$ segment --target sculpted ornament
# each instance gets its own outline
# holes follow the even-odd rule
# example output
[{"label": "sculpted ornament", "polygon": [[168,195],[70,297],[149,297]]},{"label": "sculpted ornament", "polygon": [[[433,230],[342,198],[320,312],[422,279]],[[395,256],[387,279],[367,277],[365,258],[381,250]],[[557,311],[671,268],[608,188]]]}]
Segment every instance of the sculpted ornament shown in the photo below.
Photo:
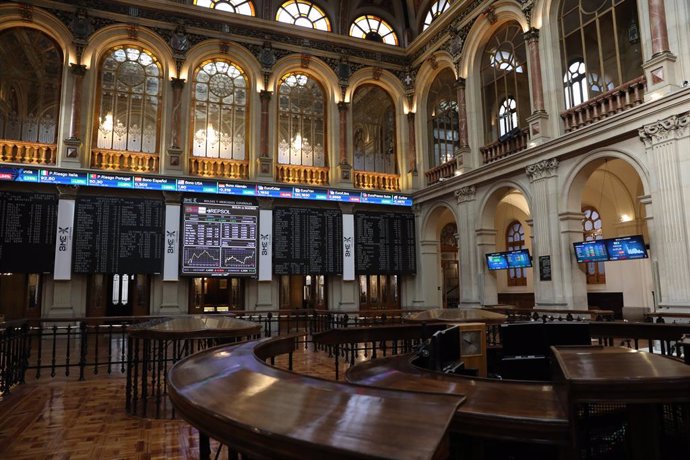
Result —
[{"label": "sculpted ornament", "polygon": [[526,167],[526,173],[530,181],[533,182],[542,179],[555,176],[559,161],[555,158],[551,158],[553,159],[544,160]]},{"label": "sculpted ornament", "polygon": [[667,140],[677,136],[681,136],[686,133],[688,125],[690,125],[690,112],[686,112],[679,115],[674,115],[668,118],[644,126],[638,130],[638,134],[647,147],[651,147],[653,145]]},{"label": "sculpted ornament", "polygon": [[454,192],[458,204],[474,200],[476,193],[476,186],[472,185],[470,186],[466,186],[459,189]]}]

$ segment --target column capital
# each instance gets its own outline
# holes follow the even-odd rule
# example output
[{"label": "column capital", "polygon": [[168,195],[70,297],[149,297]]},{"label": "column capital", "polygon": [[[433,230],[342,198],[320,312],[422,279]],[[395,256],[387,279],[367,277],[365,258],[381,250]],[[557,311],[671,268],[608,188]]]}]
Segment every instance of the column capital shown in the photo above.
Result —
[{"label": "column capital", "polygon": [[468,186],[462,187],[454,192],[456,199],[458,204],[475,200],[476,194],[476,186],[472,185]]},{"label": "column capital", "polygon": [[539,30],[533,27],[523,34],[523,36],[524,40],[528,42],[533,41],[538,41],[539,39]]},{"label": "column capital", "polygon": [[650,124],[645,125],[637,131],[639,136],[647,148],[657,144],[673,138],[685,134],[690,123],[690,111],[659,120]]},{"label": "column capital", "polygon": [[346,112],[350,109],[349,108],[350,103],[343,101],[341,101],[337,103],[337,105],[339,112]]},{"label": "column capital", "polygon": [[408,122],[414,122],[415,118],[415,112],[408,112],[406,115]]},{"label": "column capital", "polygon": [[526,166],[526,173],[531,183],[532,182],[554,176],[555,177],[559,162],[557,158],[550,158],[552,159],[543,160],[537,163]]},{"label": "column capital", "polygon": [[178,78],[172,77],[171,80],[171,84],[174,89],[181,89],[184,87],[186,80],[183,78]]},{"label": "column capital", "polygon": [[272,96],[272,91],[265,90],[261,90],[260,93],[260,97],[262,101],[270,101],[270,100]]},{"label": "column capital", "polygon": [[457,77],[459,78],[456,78],[454,85],[456,89],[463,89],[463,91],[466,87],[466,79],[462,77]]},{"label": "column capital", "polygon": [[87,69],[86,65],[82,64],[70,63],[69,65],[70,73],[71,73],[76,76],[80,76],[80,77],[84,76],[87,70]]}]

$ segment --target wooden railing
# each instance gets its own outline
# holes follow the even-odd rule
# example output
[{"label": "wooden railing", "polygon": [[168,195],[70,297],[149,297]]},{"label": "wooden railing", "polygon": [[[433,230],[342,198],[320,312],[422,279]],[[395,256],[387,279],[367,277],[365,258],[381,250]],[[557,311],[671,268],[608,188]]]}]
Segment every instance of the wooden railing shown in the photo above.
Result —
[{"label": "wooden railing", "polygon": [[26,142],[15,140],[0,140],[0,161],[5,162],[31,164],[52,165],[56,164],[57,150],[57,144],[47,144]]},{"label": "wooden railing", "polygon": [[191,175],[207,177],[221,177],[233,179],[247,179],[249,176],[249,161],[242,161],[216,158],[196,157],[192,157],[189,161]]},{"label": "wooden railing", "polygon": [[400,187],[399,174],[390,174],[375,172],[356,170],[354,172],[354,186],[361,189],[368,189],[388,191],[399,191]]},{"label": "wooden railing", "polygon": [[450,178],[454,176],[457,168],[457,161],[454,157],[452,160],[430,169],[425,173],[427,181],[427,185],[431,185],[437,182],[442,178]]},{"label": "wooden railing", "polygon": [[306,184],[313,185],[328,185],[328,178],[329,168],[325,167],[317,167],[281,164],[276,165],[276,179],[278,182]]},{"label": "wooden railing", "polygon": [[526,149],[528,145],[529,136],[528,132],[528,128],[522,128],[516,136],[514,136],[502,141],[499,140],[480,148],[483,164],[487,164],[496,161],[514,154]]},{"label": "wooden railing", "polygon": [[640,104],[644,101],[644,94],[646,87],[646,78],[642,76],[623,84],[611,90],[570,109],[561,114],[564,124],[565,131],[569,132],[603,119],[607,118]]},{"label": "wooden railing", "polygon": [[105,149],[92,149],[91,156],[91,167],[99,169],[136,172],[149,173],[154,173],[159,172],[159,156],[156,154],[152,154],[122,151]]}]

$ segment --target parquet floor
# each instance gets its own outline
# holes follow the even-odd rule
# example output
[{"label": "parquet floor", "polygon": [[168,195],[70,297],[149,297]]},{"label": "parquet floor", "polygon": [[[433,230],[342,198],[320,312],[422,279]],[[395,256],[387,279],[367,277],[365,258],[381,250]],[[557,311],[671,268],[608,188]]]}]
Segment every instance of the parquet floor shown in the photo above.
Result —
[{"label": "parquet floor", "polygon": [[[0,459],[26,460],[47,459],[199,459],[197,431],[180,419],[148,419],[128,415],[125,411],[125,378],[121,376],[96,376],[89,374],[83,382],[65,378],[47,379],[42,377],[40,381],[31,381],[18,387],[0,403]],[[315,352],[301,350],[293,355],[293,369],[298,372],[323,378],[334,378],[333,360],[325,352]],[[279,367],[287,368],[287,357],[278,357],[275,364]],[[218,444],[212,441],[212,452],[217,452]],[[344,373],[346,366],[342,365],[340,370]],[[221,457],[227,458],[225,452]]]}]

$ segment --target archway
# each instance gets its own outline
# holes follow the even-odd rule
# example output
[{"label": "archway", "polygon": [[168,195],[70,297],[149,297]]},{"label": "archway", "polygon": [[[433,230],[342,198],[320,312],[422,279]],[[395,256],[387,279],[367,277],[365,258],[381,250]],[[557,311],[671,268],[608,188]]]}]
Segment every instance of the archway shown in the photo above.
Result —
[{"label": "archway", "polygon": [[451,207],[444,203],[430,210],[425,219],[420,240],[421,250],[421,287],[425,293],[425,302],[427,306],[447,308],[458,308],[460,296],[460,267],[457,236],[457,219]]}]

